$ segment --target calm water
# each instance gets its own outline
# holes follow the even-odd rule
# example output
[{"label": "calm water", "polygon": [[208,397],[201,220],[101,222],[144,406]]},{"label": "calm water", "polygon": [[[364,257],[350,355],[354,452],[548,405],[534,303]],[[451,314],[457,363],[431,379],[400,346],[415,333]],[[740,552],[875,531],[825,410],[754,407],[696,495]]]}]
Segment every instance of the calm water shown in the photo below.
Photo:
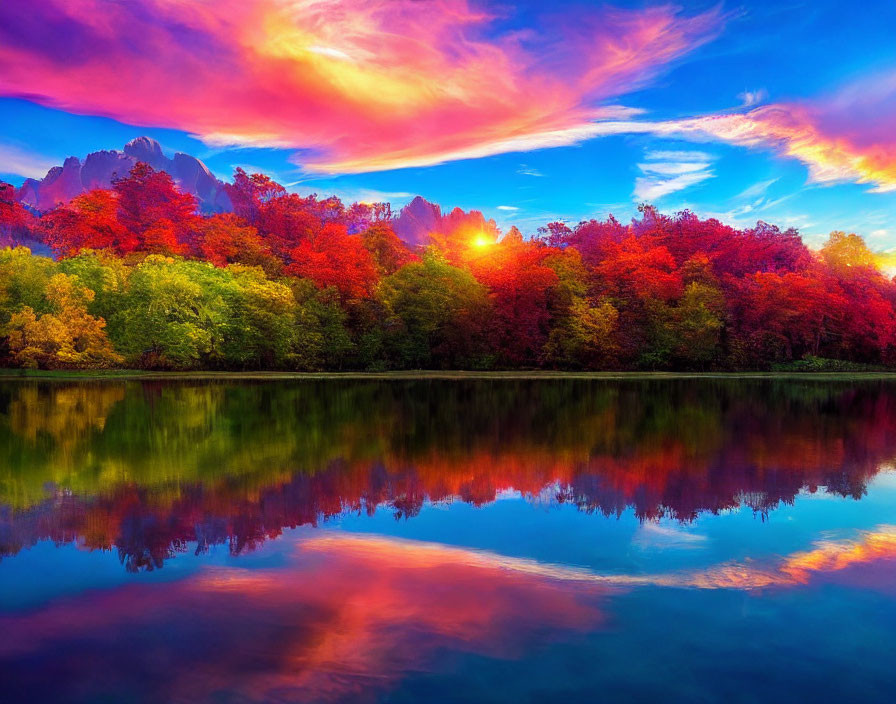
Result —
[{"label": "calm water", "polygon": [[454,702],[601,701],[694,702],[895,701],[896,693],[896,388],[892,382],[730,380],[503,382],[396,381],[0,383],[0,702]]}]

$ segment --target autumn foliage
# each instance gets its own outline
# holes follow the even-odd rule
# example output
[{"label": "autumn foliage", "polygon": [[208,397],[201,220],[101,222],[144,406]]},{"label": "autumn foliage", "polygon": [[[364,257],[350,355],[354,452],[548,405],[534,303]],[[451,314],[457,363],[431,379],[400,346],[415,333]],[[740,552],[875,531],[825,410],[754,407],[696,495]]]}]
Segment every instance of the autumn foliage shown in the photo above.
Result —
[{"label": "autumn foliage", "polygon": [[513,227],[507,234],[457,209],[446,215],[425,246],[410,247],[397,236],[388,204],[345,204],[336,197],[298,196],[267,177],[237,169],[227,190],[234,212],[201,215],[194,197],[181,191],[169,175],[141,163],[107,190],[92,190],[47,213],[31,213],[16,201],[14,188],[0,183],[0,233],[48,244],[59,258],[53,261],[16,248],[0,251],[0,320],[6,364],[48,367],[136,366],[145,368],[374,369],[427,368],[677,369],[862,368],[896,365],[896,284],[875,266],[875,256],[858,235],[834,231],[821,251],[809,250],[797,232],[762,223],[743,231],[685,211],[669,217],[646,205],[629,225],[615,220],[547,224],[529,239]]}]

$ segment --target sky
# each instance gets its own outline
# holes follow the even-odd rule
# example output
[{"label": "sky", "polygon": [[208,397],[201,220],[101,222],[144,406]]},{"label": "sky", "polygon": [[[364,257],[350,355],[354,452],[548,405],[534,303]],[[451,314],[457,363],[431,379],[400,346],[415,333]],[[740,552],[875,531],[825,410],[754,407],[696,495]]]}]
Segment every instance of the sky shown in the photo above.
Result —
[{"label": "sky", "polygon": [[399,207],[418,194],[447,208],[479,209],[505,229],[514,224],[527,234],[548,221],[616,217],[625,222],[646,201],[669,213],[686,208],[740,227],[763,221],[798,228],[810,244],[819,245],[832,229],[858,232],[877,250],[896,248],[896,4],[893,0],[781,2],[616,2],[429,0],[54,0],[0,2],[0,179],[18,184],[73,155],[118,148],[140,134],[157,139],[169,156],[179,150],[200,157],[218,177],[228,179],[236,166],[269,174],[293,191],[368,201],[385,200]]}]

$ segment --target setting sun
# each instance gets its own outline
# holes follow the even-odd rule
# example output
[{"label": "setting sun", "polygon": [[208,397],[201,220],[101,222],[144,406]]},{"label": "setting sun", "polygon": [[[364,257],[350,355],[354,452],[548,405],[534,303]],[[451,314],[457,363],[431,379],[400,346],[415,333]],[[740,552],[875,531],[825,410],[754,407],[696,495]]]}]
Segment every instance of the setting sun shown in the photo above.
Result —
[{"label": "setting sun", "polygon": [[472,245],[477,248],[484,248],[495,244],[495,242],[483,234],[481,234],[473,239]]}]

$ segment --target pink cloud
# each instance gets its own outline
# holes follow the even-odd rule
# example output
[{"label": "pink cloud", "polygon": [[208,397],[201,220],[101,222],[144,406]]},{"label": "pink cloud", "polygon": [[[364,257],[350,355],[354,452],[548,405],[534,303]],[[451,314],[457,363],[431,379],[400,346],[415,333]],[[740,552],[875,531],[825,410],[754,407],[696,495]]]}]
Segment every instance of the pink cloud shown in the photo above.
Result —
[{"label": "pink cloud", "polygon": [[896,191],[896,138],[892,129],[896,114],[896,71],[890,77],[869,79],[852,84],[832,98],[796,103],[771,104],[747,111],[661,121],[630,119],[605,119],[581,128],[589,138],[621,134],[644,134],[685,139],[701,142],[716,140],[747,147],[770,149],[783,156],[796,159],[808,166],[809,182],[823,184],[850,182],[872,185],[870,191],[878,193]]},{"label": "pink cloud", "polygon": [[668,5],[635,11],[602,9],[542,22],[542,31],[495,31],[498,17],[463,0],[282,0],[195,2],[168,0],[122,3],[105,0],[50,0],[38,4],[12,0],[0,5],[0,92],[75,112],[108,116],[127,123],[187,130],[211,143],[264,144],[303,150],[297,158],[311,170],[353,172],[437,163],[446,160],[575,143],[590,136],[595,118],[620,117],[619,109],[595,108],[638,87],[663,67],[714,36],[723,22],[717,11],[687,17]]},{"label": "pink cloud", "polygon": [[858,132],[859,121],[846,122],[825,114],[816,108],[803,105],[771,105],[747,113],[700,118],[679,123],[684,132],[696,132],[744,146],[768,146],[786,156],[798,159],[808,167],[810,181],[817,183],[832,183],[848,181],[873,184],[872,192],[896,191],[896,142],[892,135],[876,139],[872,137],[871,131]]},{"label": "pink cloud", "polygon": [[597,124],[603,133],[636,132],[701,140],[714,139],[748,147],[770,148],[784,156],[797,159],[808,167],[810,182],[825,184],[848,182],[871,184],[873,192],[896,191],[896,134],[892,128],[896,115],[896,70],[887,74],[871,75],[848,85],[831,97],[796,103],[773,104],[742,112],[658,122],[643,121],[603,122]]}]

